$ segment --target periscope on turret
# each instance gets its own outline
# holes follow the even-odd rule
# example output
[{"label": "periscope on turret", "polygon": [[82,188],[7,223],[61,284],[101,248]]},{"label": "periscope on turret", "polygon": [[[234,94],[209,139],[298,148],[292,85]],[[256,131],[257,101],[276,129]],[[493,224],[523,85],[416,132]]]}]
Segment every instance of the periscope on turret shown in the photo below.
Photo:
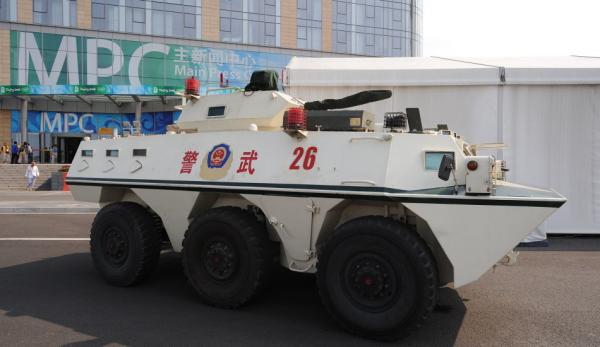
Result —
[{"label": "periscope on turret", "polygon": [[344,329],[365,337],[383,340],[397,339],[422,325],[436,304],[438,288],[448,284],[458,287],[476,280],[567,200],[555,191],[506,182],[507,163],[477,152],[482,146],[470,144],[445,125],[423,130],[419,109],[412,108],[376,115],[352,107],[389,98],[391,91],[365,91],[345,98],[308,102],[278,91],[276,72],[256,72],[247,88],[199,97],[196,82],[186,85],[185,103],[181,107],[181,117],[162,135],[142,136],[134,129],[112,138],[82,141],[66,179],[76,200],[98,202],[102,206],[91,229],[91,253],[98,272],[112,285],[127,286],[139,283],[153,272],[163,248],[181,252],[185,274],[204,303],[225,308],[238,308],[254,298],[274,278],[278,264],[292,271],[315,273],[323,304]]}]

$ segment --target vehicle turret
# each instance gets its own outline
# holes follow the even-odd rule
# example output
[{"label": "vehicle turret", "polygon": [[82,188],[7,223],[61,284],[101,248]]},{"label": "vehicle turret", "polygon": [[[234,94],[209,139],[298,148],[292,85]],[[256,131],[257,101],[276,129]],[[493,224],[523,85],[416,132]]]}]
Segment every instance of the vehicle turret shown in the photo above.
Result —
[{"label": "vehicle turret", "polygon": [[239,131],[248,130],[251,124],[255,124],[259,131],[277,131],[281,129],[284,113],[288,108],[302,106],[304,102],[278,91],[254,91],[252,92],[242,92],[223,94],[216,94],[197,98],[191,97],[187,103],[181,107],[182,112],[176,124],[178,128],[186,132],[225,131]]}]

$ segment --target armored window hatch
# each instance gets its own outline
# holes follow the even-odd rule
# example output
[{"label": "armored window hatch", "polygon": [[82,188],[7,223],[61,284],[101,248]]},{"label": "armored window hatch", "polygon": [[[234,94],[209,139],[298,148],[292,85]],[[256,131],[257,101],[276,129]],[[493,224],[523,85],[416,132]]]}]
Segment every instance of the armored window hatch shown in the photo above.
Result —
[{"label": "armored window hatch", "polygon": [[208,112],[207,117],[210,118],[217,118],[224,117],[225,115],[225,106],[213,106],[208,108]]},{"label": "armored window hatch", "polygon": [[119,150],[113,149],[108,149],[110,150],[106,150],[106,157],[118,157],[119,155]]},{"label": "armored window hatch", "polygon": [[81,156],[84,157],[93,157],[93,150],[81,150]]},{"label": "armored window hatch", "polygon": [[133,149],[132,155],[135,157],[146,157],[147,153],[147,149]]}]

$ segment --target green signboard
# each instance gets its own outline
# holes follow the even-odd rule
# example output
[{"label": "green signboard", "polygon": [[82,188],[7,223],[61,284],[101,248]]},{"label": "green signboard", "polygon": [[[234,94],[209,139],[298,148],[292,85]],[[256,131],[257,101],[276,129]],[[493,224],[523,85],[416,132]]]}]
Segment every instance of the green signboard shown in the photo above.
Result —
[{"label": "green signboard", "polygon": [[184,91],[184,86],[175,86],[129,85],[5,85],[0,87],[0,95],[107,95],[141,95],[164,96],[171,96],[178,95]]},{"label": "green signboard", "polygon": [[0,95],[26,95],[30,94],[30,87],[26,85],[22,86],[16,85],[8,85],[6,86],[0,86]]},{"label": "green signboard", "polygon": [[[28,86],[64,86],[70,92],[76,94],[83,89],[83,93],[102,94],[102,89],[106,86],[163,86],[183,86],[185,79],[193,75],[201,81],[203,90],[219,87],[221,75],[230,86],[241,87],[248,83],[251,74],[254,70],[273,69],[280,73],[291,57],[283,54],[238,50],[220,49],[186,45],[99,38],[32,32],[11,31],[11,87],[22,88]],[[169,89],[173,87],[155,87],[161,89]]]},{"label": "green signboard", "polygon": [[73,85],[72,88],[73,94],[108,94],[107,85]]}]

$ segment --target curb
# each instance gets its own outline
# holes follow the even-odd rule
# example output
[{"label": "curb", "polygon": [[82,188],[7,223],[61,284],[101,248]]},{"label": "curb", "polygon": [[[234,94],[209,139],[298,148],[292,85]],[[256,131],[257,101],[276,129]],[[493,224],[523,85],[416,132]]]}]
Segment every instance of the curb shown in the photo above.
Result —
[{"label": "curb", "polygon": [[0,214],[94,214],[98,212],[100,208],[92,207],[86,207],[64,208],[58,208],[46,207],[36,208],[14,207],[0,207]]}]

